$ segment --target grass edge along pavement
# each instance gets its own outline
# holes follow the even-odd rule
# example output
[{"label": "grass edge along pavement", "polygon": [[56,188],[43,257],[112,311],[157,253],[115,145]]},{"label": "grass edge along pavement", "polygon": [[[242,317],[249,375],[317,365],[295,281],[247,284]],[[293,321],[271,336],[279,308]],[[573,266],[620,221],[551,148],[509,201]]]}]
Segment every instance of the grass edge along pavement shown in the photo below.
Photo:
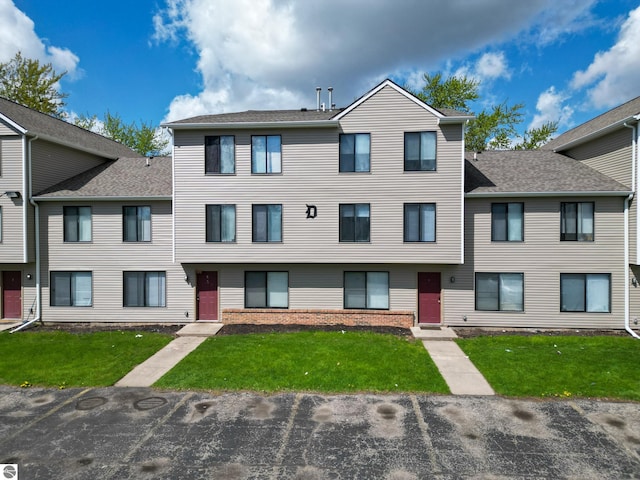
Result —
[{"label": "grass edge along pavement", "polygon": [[0,333],[0,350],[2,357],[0,364],[0,384],[4,384],[28,387],[33,385],[63,388],[68,387],[99,386],[110,386],[140,363],[168,344],[174,338],[170,335],[144,331],[126,330],[111,330],[86,333],[72,333],[64,331],[27,331],[10,334],[6,332]]},{"label": "grass edge along pavement", "polygon": [[366,392],[389,393],[400,392],[449,393],[448,387],[420,341],[380,333],[345,331],[304,331],[293,333],[259,333],[210,337],[176,366],[155,383],[155,387],[174,389],[202,389],[218,391],[245,390],[273,393],[291,391],[309,391],[327,393],[351,393]]},{"label": "grass edge along pavement", "polygon": [[572,397],[591,398],[601,398],[640,401],[640,344],[638,340],[630,337],[602,336],[541,336],[496,335],[462,339],[456,339],[457,343],[495,390],[497,394],[516,397],[568,398]]}]

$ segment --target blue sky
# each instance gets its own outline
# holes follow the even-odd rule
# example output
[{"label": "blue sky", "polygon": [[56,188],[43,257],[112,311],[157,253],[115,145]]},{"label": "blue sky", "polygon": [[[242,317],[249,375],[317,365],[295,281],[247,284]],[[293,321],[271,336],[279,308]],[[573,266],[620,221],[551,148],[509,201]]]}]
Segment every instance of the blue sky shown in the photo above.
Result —
[{"label": "blue sky", "polygon": [[68,113],[102,116],[105,111],[119,114],[127,121],[145,121],[153,124],[201,114],[256,109],[315,107],[315,86],[334,86],[334,102],[343,107],[386,78],[417,88],[423,73],[465,74],[481,80],[482,106],[503,101],[525,103],[524,128],[550,120],[559,120],[561,132],[640,94],[640,8],[637,1],[555,0],[447,0],[326,0],[314,2],[298,0],[175,0],[90,2],[75,0],[54,3],[41,0],[0,0],[0,61],[7,61],[19,50],[26,56],[52,63],[57,70],[69,72],[60,85],[67,94]]}]

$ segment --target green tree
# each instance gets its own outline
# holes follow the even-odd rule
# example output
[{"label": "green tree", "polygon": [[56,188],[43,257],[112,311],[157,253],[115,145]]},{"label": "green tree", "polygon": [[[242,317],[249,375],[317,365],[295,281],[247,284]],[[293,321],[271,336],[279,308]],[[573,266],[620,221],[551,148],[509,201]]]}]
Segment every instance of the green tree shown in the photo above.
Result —
[{"label": "green tree", "polygon": [[64,100],[68,95],[60,92],[57,84],[68,72],[57,73],[50,63],[42,64],[37,60],[24,58],[19,51],[11,60],[5,63],[0,63],[0,95],[11,100],[41,112],[63,119],[67,116],[63,109],[65,105]]},{"label": "green tree", "polygon": [[168,138],[162,137],[158,129],[150,124],[145,122],[140,122],[139,126],[136,122],[127,123],[117,114],[112,114],[107,111],[102,122],[94,115],[90,117],[82,114],[73,121],[76,125],[103,135],[127,146],[141,155],[150,156],[157,156],[165,153],[169,143]]},{"label": "green tree", "polygon": [[[524,104],[509,105],[505,102],[475,114],[475,119],[469,122],[465,134],[465,149],[472,151],[480,151],[494,149],[535,149],[546,143],[557,130],[558,126],[557,122],[548,122],[537,128],[532,128],[519,135],[517,126],[523,122],[524,116],[523,112]],[[436,109],[447,108],[472,113],[471,103],[476,101],[480,98],[479,91],[480,82],[465,76],[451,76],[443,80],[441,72],[433,75],[428,74],[424,75],[425,84],[420,91],[414,92],[417,97]]]}]

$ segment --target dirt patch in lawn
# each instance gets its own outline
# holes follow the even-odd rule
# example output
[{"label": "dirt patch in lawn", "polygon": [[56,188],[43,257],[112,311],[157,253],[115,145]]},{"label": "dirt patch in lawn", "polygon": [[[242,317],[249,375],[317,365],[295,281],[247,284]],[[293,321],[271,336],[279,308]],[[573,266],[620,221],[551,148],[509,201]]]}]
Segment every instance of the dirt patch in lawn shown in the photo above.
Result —
[{"label": "dirt patch in lawn", "polygon": [[510,329],[496,328],[460,327],[452,328],[460,338],[472,338],[480,336],[504,336],[508,335],[517,336],[582,336],[590,337],[597,336],[617,336],[624,337],[629,335],[626,331],[622,330],[584,329],[544,329],[522,328],[514,328]]}]

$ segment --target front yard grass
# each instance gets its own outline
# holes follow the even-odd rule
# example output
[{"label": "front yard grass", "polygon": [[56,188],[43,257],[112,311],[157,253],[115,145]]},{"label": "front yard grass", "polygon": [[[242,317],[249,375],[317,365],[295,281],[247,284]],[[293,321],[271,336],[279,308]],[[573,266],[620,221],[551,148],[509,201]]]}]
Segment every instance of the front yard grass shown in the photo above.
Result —
[{"label": "front yard grass", "polygon": [[539,336],[485,336],[458,340],[457,343],[481,372],[497,393],[510,396],[555,397],[594,397],[640,401],[640,341],[629,337]]},{"label": "front yard grass", "polygon": [[142,362],[166,345],[173,339],[170,335],[147,332],[123,331],[110,331],[76,334],[65,332],[26,332],[11,334],[7,332],[0,333],[0,384],[31,386],[77,387],[84,386],[111,386],[138,364]]},{"label": "front yard grass", "polygon": [[263,392],[312,391],[327,393],[379,392],[416,392],[449,393],[449,389],[421,343],[412,339],[408,340],[391,335],[366,332],[341,332],[310,331],[293,333],[232,335],[209,338],[153,386],[174,389],[247,390]]}]

